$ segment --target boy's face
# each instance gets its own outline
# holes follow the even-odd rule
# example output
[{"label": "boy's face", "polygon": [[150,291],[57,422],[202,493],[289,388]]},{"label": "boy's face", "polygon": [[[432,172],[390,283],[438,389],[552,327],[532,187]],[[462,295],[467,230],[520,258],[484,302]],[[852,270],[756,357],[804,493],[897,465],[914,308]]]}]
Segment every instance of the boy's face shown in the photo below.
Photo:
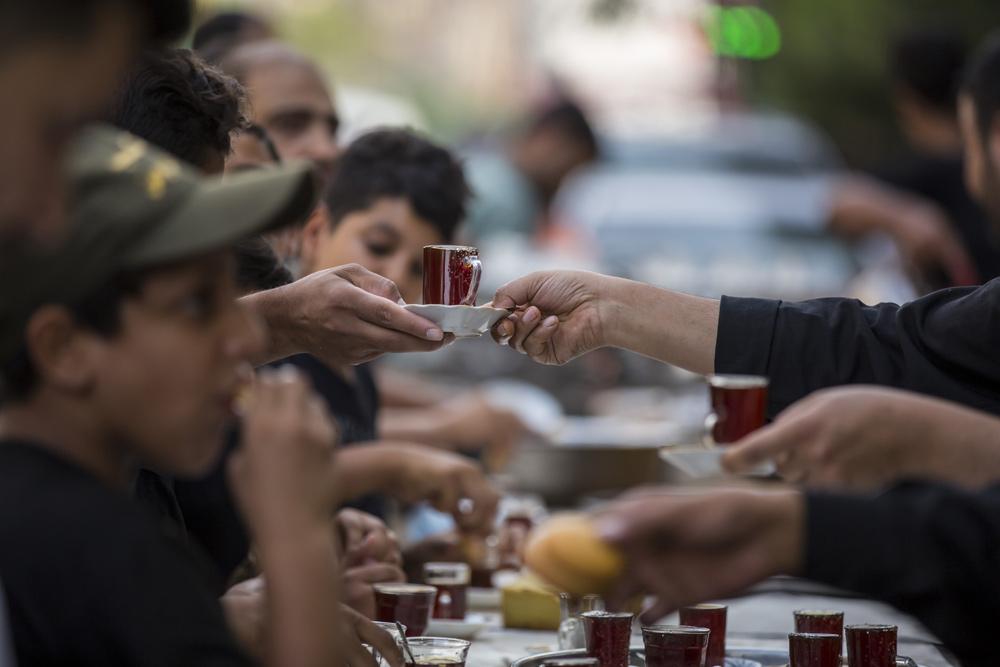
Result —
[{"label": "boy's face", "polygon": [[334,228],[329,221],[328,214],[323,211],[306,228],[302,248],[304,266],[310,272],[350,263],[356,263],[393,281],[398,287],[404,299],[409,303],[419,303],[422,295],[422,259],[424,246],[444,243],[445,239],[432,224],[416,215],[408,201],[400,198],[380,198],[367,210],[350,212]]},{"label": "boy's face", "polygon": [[245,384],[250,357],[264,344],[263,324],[253,320],[236,300],[237,290],[234,278],[234,260],[229,252],[220,252],[151,273],[136,296],[125,299],[120,310],[120,331],[109,339],[90,332],[79,334],[88,337],[86,348],[92,380],[88,397],[110,435],[144,463],[163,472],[187,476],[204,474],[219,456],[225,427],[232,416],[237,393]]},{"label": "boy's face", "polygon": [[133,52],[134,17],[108,3],[103,3],[95,11],[92,31],[76,40],[61,40],[55,37],[38,40],[13,48],[0,57],[0,91],[4,92],[0,112],[0,250],[14,251],[25,243],[57,243],[64,219],[60,168],[62,157],[68,143],[80,126],[101,114]]}]

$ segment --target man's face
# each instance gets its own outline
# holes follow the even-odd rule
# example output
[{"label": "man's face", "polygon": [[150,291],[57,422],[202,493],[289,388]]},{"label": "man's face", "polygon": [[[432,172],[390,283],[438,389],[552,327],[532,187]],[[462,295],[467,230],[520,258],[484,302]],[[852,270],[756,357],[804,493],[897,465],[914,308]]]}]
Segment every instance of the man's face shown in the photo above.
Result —
[{"label": "man's face", "polygon": [[263,326],[251,318],[237,301],[233,256],[225,251],[154,272],[144,283],[139,294],[124,301],[120,310],[121,326],[119,333],[107,339],[91,332],[88,348],[93,376],[90,400],[112,437],[126,444],[143,463],[165,472],[191,477],[205,473],[217,459],[222,446],[225,427],[232,416],[237,393],[245,384],[249,360],[264,343]]},{"label": "man's face", "polygon": [[446,242],[437,228],[414,212],[408,201],[401,198],[379,198],[369,209],[348,213],[335,227],[331,227],[327,213],[322,213],[322,223],[314,229],[311,222],[303,241],[303,254],[309,272],[352,263],[356,263],[393,281],[398,287],[405,301],[415,303],[420,301],[422,293],[422,274],[423,246]]},{"label": "man's face", "polygon": [[316,68],[304,63],[289,60],[255,64],[246,76],[246,85],[255,122],[266,130],[282,160],[305,159],[315,163],[325,178],[329,178],[339,151],[337,136],[339,121],[330,95],[325,84]]},{"label": "man's face", "polygon": [[111,9],[115,3],[104,3],[108,7],[96,10],[93,31],[74,42],[53,37],[26,43],[0,56],[0,90],[4,91],[0,105],[0,251],[14,251],[27,242],[49,245],[58,242],[64,218],[60,165],[67,144],[81,126],[101,114],[133,52],[135,26],[133,16]]},{"label": "man's face", "polygon": [[1000,215],[1000,177],[996,168],[1000,163],[1000,123],[994,122],[986,141],[983,140],[973,100],[967,95],[962,95],[959,100],[959,117],[965,163],[965,176],[966,186],[972,197],[985,207],[996,217]]}]

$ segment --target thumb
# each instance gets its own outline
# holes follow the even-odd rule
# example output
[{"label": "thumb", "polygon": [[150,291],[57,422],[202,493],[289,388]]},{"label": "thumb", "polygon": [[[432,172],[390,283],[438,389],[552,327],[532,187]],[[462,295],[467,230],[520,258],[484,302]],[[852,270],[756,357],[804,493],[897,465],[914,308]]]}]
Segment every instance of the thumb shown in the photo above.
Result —
[{"label": "thumb", "polygon": [[535,273],[507,283],[498,289],[493,300],[493,307],[508,310],[530,303],[536,292],[539,274]]},{"label": "thumb", "polygon": [[336,269],[338,274],[366,292],[388,299],[396,303],[402,302],[402,298],[398,288],[392,281],[359,265],[351,264]]},{"label": "thumb", "polygon": [[730,472],[738,473],[752,468],[767,461],[774,460],[777,456],[791,448],[805,446],[813,431],[811,419],[789,419],[785,418],[753,432],[738,442],[727,448],[721,459],[722,467]]}]

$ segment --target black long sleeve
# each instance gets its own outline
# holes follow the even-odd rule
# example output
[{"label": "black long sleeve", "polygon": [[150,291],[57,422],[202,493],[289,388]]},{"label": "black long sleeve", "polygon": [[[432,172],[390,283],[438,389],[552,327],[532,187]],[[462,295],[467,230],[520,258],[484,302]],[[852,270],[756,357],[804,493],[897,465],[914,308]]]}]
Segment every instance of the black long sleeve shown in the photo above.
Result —
[{"label": "black long sleeve", "polygon": [[875,498],[809,492],[806,497],[807,542],[804,577],[857,592],[888,603],[918,618],[951,649],[966,667],[996,666],[995,633],[996,619],[1000,617],[1000,485],[975,493],[934,484],[908,483],[896,487]]},{"label": "black long sleeve", "polygon": [[1000,415],[1000,278],[978,288],[952,288],[936,292],[901,306],[890,304],[867,306],[853,299],[829,298],[798,302],[722,297],[716,351],[716,372],[768,375],[771,379],[769,414],[773,415],[816,389],[843,384],[868,383],[898,387],[944,398]]}]

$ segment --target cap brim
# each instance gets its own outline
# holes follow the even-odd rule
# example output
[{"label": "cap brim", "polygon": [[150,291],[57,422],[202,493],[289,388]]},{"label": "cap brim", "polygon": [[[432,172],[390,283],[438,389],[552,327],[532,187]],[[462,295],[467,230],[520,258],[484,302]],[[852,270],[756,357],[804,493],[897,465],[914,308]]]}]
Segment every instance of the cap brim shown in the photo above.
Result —
[{"label": "cap brim", "polygon": [[243,239],[305,220],[314,209],[319,195],[319,182],[309,164],[299,163],[286,166],[243,173],[205,182],[195,189],[183,203],[138,243],[130,248],[122,264],[125,268],[135,268],[182,259],[230,246]]}]

